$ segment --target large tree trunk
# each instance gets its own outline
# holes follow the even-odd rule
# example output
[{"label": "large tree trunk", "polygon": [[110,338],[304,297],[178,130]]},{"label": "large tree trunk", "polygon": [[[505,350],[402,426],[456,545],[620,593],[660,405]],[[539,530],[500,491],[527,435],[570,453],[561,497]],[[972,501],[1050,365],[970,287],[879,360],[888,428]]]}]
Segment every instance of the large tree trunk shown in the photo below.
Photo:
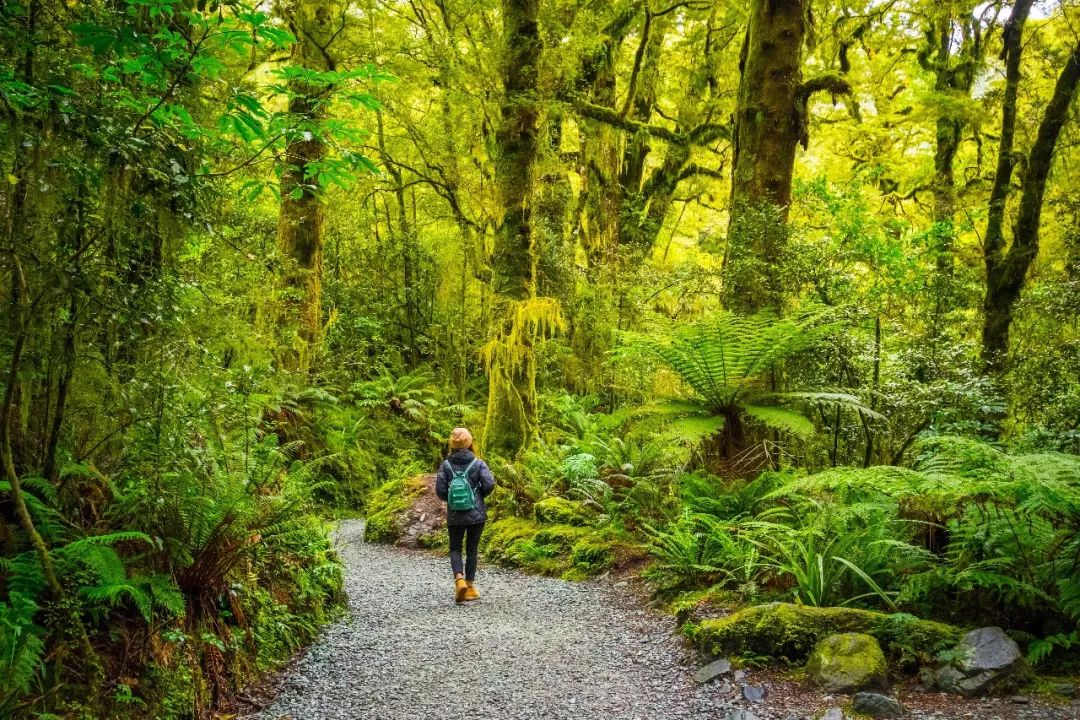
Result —
[{"label": "large tree trunk", "polygon": [[502,9],[504,53],[502,67],[504,90],[499,127],[496,134],[496,169],[501,222],[496,231],[493,262],[493,284],[500,307],[496,308],[496,326],[486,354],[489,382],[488,408],[483,443],[486,449],[511,457],[529,443],[535,433],[536,415],[534,336],[522,318],[529,313],[528,304],[537,297],[536,278],[536,239],[532,222],[534,169],[539,143],[541,110],[538,100],[538,71],[542,48],[538,23],[539,0],[503,0]]},{"label": "large tree trunk", "polygon": [[505,298],[521,301],[535,295],[532,214],[533,171],[539,143],[540,108],[536,95],[538,88],[537,75],[541,52],[541,43],[537,18],[539,0],[503,0],[504,52],[503,69],[504,98],[501,107],[501,121],[496,135],[497,155],[495,159],[499,199],[502,216],[495,240],[493,264],[495,291]]},{"label": "large tree trunk", "polygon": [[[321,290],[323,265],[324,209],[319,194],[321,189],[314,169],[325,157],[326,148],[317,127],[325,115],[324,105],[326,89],[298,80],[290,81],[289,112],[304,130],[295,133],[288,142],[285,153],[286,167],[281,178],[281,203],[278,232],[278,248],[285,265],[282,275],[283,307],[279,322],[284,338],[278,362],[285,370],[308,371],[321,343],[322,317]],[[335,70],[335,63],[329,47],[344,19],[344,3],[334,0],[296,0],[282,7],[297,40],[294,50],[294,62],[305,69],[320,71]]]},{"label": "large tree trunk", "polygon": [[985,44],[983,40],[982,19],[973,16],[965,7],[957,17],[957,8],[947,4],[931,19],[927,32],[928,46],[918,55],[923,68],[934,73],[935,81],[934,91],[942,100],[937,102],[936,141],[932,187],[933,200],[932,217],[934,223],[932,235],[935,271],[929,279],[926,312],[929,369],[923,375],[938,375],[938,349],[947,340],[947,320],[951,311],[958,306],[954,267],[956,228],[953,220],[957,209],[957,193],[954,166],[966,123],[965,114],[953,99],[958,97],[969,98],[975,77],[983,61]]},{"label": "large tree trunk", "polygon": [[[1040,218],[1046,186],[1058,137],[1068,117],[1069,109],[1080,82],[1080,45],[1076,46],[1059,74],[1051,100],[1046,106],[1022,176],[1022,193],[1013,232],[1012,244],[1005,253],[1002,227],[1008,180],[1012,170],[1012,137],[1014,133],[1022,23],[1007,32],[1007,81],[1001,145],[1002,154],[1008,153],[1009,159],[1000,157],[992,195],[985,245],[986,283],[982,340],[982,359],[988,371],[998,375],[1007,365],[1009,335],[1014,305],[1021,295],[1029,267],[1038,255]],[[1006,179],[999,185],[999,178]]]},{"label": "large tree trunk", "polygon": [[729,305],[740,310],[751,311],[778,305],[780,286],[778,268],[786,239],[786,222],[791,193],[794,163],[797,147],[805,137],[805,98],[800,99],[802,84],[802,51],[807,28],[807,0],[754,0],[740,58],[741,75],[735,116],[734,149],[728,242],[725,267]]}]

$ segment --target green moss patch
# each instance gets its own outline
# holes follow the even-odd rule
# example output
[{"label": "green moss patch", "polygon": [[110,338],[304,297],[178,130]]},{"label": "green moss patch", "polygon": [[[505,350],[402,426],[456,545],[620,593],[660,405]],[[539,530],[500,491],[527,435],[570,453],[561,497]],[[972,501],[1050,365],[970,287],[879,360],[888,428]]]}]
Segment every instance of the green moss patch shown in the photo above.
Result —
[{"label": "green moss patch", "polygon": [[864,633],[877,639],[894,661],[901,665],[932,661],[940,652],[954,645],[961,636],[961,631],[955,627],[902,614],[889,614],[853,608],[823,608],[781,603],[772,603],[742,610],[723,618],[708,619],[686,626],[686,632],[700,648],[714,655],[738,655],[744,653],[773,657],[795,663],[805,660],[821,640],[830,635],[841,633]]},{"label": "green moss patch", "polygon": [[625,554],[627,546],[616,537],[612,531],[564,524],[542,525],[526,518],[510,517],[490,523],[483,536],[482,549],[487,560],[541,574],[576,579],[585,579],[602,573],[614,566],[621,554]]}]

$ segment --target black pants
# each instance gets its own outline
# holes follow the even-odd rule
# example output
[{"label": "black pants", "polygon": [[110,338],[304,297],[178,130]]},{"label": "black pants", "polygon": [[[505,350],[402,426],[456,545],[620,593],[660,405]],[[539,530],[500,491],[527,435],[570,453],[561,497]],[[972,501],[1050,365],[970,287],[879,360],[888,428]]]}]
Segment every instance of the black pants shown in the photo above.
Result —
[{"label": "black pants", "polygon": [[[450,558],[452,569],[455,575],[464,572],[465,579],[471,581],[475,579],[478,557],[478,549],[482,531],[485,523],[470,525],[448,526],[450,545]],[[463,540],[465,545],[466,557],[463,571],[462,552]]]}]

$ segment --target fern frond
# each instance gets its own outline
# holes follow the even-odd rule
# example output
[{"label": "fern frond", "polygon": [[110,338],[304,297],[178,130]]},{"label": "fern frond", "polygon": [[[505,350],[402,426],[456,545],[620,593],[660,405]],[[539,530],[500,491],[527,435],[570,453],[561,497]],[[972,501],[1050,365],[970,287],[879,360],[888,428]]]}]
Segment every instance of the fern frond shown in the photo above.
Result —
[{"label": "fern frond", "polygon": [[117,606],[126,598],[132,601],[145,621],[149,623],[152,619],[152,606],[150,598],[144,591],[128,583],[111,583],[80,588],[80,595],[93,602]]},{"label": "fern frond", "polygon": [[690,444],[695,444],[718,433],[724,427],[725,419],[721,416],[693,416],[678,418],[670,423],[663,435],[670,440]]},{"label": "fern frond", "polygon": [[742,408],[745,414],[771,428],[785,432],[802,439],[810,438],[816,431],[814,424],[804,415],[796,411],[774,406],[743,405]]},{"label": "fern frond", "polygon": [[152,538],[144,533],[137,531],[117,531],[111,533],[86,537],[69,543],[58,550],[69,554],[78,553],[86,546],[110,546],[125,542],[137,542],[149,544],[153,544]]},{"label": "fern frond", "polygon": [[856,396],[849,393],[839,392],[784,392],[771,394],[774,398],[787,401],[796,401],[818,406],[847,409],[855,412],[869,420],[885,423],[888,419],[883,415],[869,408]]}]

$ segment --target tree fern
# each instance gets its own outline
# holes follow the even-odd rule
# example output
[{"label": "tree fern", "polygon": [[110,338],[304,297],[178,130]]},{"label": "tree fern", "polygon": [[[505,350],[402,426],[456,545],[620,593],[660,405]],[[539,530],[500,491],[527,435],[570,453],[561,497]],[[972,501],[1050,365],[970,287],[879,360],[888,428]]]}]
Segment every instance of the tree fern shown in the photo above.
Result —
[{"label": "tree fern", "polygon": [[810,438],[815,432],[815,426],[806,416],[799,412],[786,408],[775,406],[765,406],[744,404],[741,409],[748,416],[768,427],[781,431],[802,439]]},{"label": "tree fern", "polygon": [[718,411],[729,406],[762,384],[766,374],[780,362],[795,353],[810,347],[828,334],[836,330],[836,326],[824,322],[825,314],[819,311],[792,317],[778,318],[767,312],[747,316],[730,313],[722,313],[707,321],[680,329],[667,343],[641,339],[642,344],[672,367],[710,410]]},{"label": "tree fern", "polygon": [[693,445],[713,437],[720,440],[705,447],[712,471],[723,472],[726,460],[732,459],[747,446],[742,425],[748,420],[799,439],[809,438],[814,432],[814,423],[794,405],[827,405],[853,408],[868,417],[881,418],[865,407],[852,394],[837,392],[780,392],[774,386],[778,366],[786,359],[813,346],[838,329],[838,325],[829,322],[826,310],[814,310],[782,318],[768,312],[748,315],[721,313],[706,321],[681,328],[669,339],[638,338],[637,345],[661,360],[675,372],[689,391],[689,396],[649,407],[653,414],[671,419],[671,437]]}]

